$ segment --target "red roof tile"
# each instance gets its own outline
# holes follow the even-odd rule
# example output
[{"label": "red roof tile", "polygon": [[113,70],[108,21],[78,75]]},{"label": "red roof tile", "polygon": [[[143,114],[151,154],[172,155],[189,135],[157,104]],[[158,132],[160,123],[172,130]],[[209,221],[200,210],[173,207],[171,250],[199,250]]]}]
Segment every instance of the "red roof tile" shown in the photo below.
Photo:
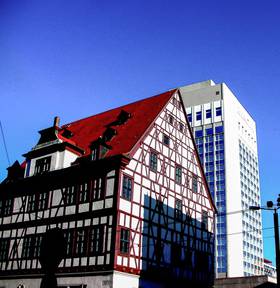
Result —
[{"label": "red roof tile", "polygon": [[[167,103],[176,90],[172,90],[165,93],[148,98],[120,107],[83,119],[64,125],[61,127],[59,139],[63,139],[61,135],[64,129],[70,130],[73,134],[70,141],[85,150],[85,155],[90,154],[90,147],[91,143],[99,138],[109,126],[115,129],[117,133],[111,140],[106,143],[112,147],[107,153],[106,157],[122,154],[129,154],[129,153],[137,142],[141,139],[145,132],[155,119]],[[120,125],[114,124],[122,110],[131,114],[131,117],[124,124]]]}]

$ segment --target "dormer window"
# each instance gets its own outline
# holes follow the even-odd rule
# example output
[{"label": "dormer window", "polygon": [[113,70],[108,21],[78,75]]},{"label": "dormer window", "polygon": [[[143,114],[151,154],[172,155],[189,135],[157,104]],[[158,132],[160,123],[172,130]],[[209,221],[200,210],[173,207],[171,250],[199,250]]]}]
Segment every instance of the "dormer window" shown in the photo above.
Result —
[{"label": "dormer window", "polygon": [[98,147],[96,147],[92,149],[91,154],[91,160],[93,160],[93,161],[98,159]]},{"label": "dormer window", "polygon": [[102,145],[100,145],[100,151],[99,155],[100,159],[104,158],[106,154],[109,150],[108,148]]},{"label": "dormer window", "polygon": [[127,122],[128,119],[131,118],[132,115],[130,115],[132,114],[124,110],[121,110],[120,114],[118,115],[118,119],[119,125],[121,125]]},{"label": "dormer window", "polygon": [[50,170],[51,162],[51,156],[46,157],[42,158],[41,158],[37,160],[36,161],[34,173],[34,175],[37,175],[42,174],[49,171]]},{"label": "dormer window", "polygon": [[62,136],[68,139],[70,139],[73,135],[73,133],[69,130],[66,128],[65,127],[62,133]]},{"label": "dormer window", "polygon": [[106,129],[103,135],[103,138],[104,142],[110,141],[117,133],[118,132],[114,129],[110,127]]},{"label": "dormer window", "polygon": [[92,146],[91,155],[91,160],[96,160],[104,158],[109,150],[109,146],[100,143],[96,143]]}]

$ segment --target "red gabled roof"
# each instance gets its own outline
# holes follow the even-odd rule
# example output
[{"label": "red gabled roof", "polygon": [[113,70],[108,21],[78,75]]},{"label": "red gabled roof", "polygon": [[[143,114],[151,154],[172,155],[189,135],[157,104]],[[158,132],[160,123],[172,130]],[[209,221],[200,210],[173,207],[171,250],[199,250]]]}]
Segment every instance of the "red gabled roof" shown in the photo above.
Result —
[{"label": "red gabled roof", "polygon": [[[120,107],[92,116],[62,126],[59,132],[59,138],[63,140],[62,135],[64,129],[70,130],[73,134],[70,141],[85,150],[85,155],[90,154],[90,147],[92,142],[97,140],[105,131],[109,127],[110,127],[116,130],[116,135],[110,141],[106,142],[112,149],[107,152],[106,157],[122,154],[129,154],[135,145],[141,138],[152,123],[167,103],[176,90],[172,90],[165,93],[148,98]],[[131,116],[124,124],[118,125],[115,123],[122,110],[131,114]]]}]

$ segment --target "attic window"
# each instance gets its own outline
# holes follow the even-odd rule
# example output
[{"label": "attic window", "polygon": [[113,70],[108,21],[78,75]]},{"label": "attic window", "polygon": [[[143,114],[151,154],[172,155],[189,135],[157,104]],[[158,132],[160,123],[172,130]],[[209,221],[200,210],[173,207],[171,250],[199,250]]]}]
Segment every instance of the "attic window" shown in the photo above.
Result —
[{"label": "attic window", "polygon": [[102,145],[100,145],[100,155],[99,153],[100,158],[104,158],[106,154],[109,150],[108,148]]},{"label": "attic window", "polygon": [[42,174],[50,170],[51,160],[51,156],[47,157],[46,157],[36,160],[35,169],[34,173],[35,175]]},{"label": "attic window", "polygon": [[103,145],[99,143],[99,144],[94,146],[91,151],[91,160],[96,160],[104,158],[107,153],[109,150],[109,148],[104,145]]},{"label": "attic window", "polygon": [[179,109],[182,110],[182,105],[180,101],[175,98],[172,99],[172,104]]},{"label": "attic window", "polygon": [[73,134],[70,130],[66,129],[64,129],[62,133],[62,136],[68,139],[72,137],[73,135]]},{"label": "attic window", "polygon": [[98,148],[96,147],[94,147],[91,152],[91,160],[93,160],[93,161],[98,159]]}]

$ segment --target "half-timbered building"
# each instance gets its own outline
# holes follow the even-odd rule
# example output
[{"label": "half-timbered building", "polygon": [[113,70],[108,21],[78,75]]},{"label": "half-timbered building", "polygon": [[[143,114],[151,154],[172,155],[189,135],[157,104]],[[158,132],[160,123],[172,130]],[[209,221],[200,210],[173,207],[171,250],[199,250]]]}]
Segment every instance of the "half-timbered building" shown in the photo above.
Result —
[{"label": "half-timbered building", "polygon": [[[57,117],[52,127],[40,131],[40,137],[37,145],[24,155],[25,161],[21,165],[17,162],[9,168],[7,177],[0,186],[0,287],[39,287],[43,272],[40,261],[41,243],[47,230],[58,228],[63,232],[65,242],[62,260],[59,264],[56,275],[59,287],[117,287],[121,288],[152,287],[211,287],[213,282],[214,216],[215,210],[198,156],[179,91],[174,90],[61,126]],[[54,252],[50,249],[50,255]]]}]

